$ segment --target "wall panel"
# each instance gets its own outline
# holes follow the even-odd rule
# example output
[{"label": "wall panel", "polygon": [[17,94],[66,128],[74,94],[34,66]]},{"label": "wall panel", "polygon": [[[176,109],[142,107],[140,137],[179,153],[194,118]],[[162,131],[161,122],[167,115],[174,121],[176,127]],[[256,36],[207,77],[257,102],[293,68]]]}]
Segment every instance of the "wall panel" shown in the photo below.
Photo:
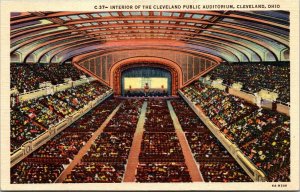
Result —
[{"label": "wall panel", "polygon": [[[133,50],[113,51],[106,53],[101,54],[103,55],[97,55],[89,56],[89,58],[83,59],[79,61],[79,65],[84,67],[93,73],[102,80],[109,83],[109,71],[112,66],[117,63],[123,60],[136,57],[153,57],[166,59],[176,63],[179,65],[182,71],[183,80],[183,84],[198,76],[202,73],[209,67],[217,65],[217,62],[207,59],[195,54],[180,51],[170,50],[145,49],[144,49],[137,50]],[[89,65],[88,66],[86,60],[90,60]],[[91,65],[94,62],[95,66]]]}]

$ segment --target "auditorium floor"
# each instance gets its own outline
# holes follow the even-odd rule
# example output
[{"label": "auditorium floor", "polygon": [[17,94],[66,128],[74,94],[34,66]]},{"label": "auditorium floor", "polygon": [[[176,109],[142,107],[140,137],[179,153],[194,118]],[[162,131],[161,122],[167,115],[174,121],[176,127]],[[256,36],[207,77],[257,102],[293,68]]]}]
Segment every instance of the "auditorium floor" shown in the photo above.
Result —
[{"label": "auditorium floor", "polygon": [[[117,182],[144,182],[143,179],[138,181],[138,172],[142,169],[151,169],[151,167],[146,167],[150,164],[161,163],[168,167],[168,163],[178,163],[180,166],[185,167],[185,172],[190,177],[187,181],[183,179],[183,182],[205,182],[201,172],[199,164],[195,159],[185,133],[182,128],[171,102],[170,101],[175,98],[129,98],[132,100],[139,101],[139,111],[137,114],[137,124],[134,124],[132,131],[132,144],[128,146],[128,150],[126,162],[123,163],[125,165],[125,171],[121,174],[122,178]],[[126,99],[122,98],[120,104],[115,109],[111,108],[111,113],[97,130],[93,133],[91,138],[86,143],[79,151],[72,161],[66,167],[58,177],[54,183],[61,183],[65,182],[67,177],[74,171],[77,165],[82,163],[84,156],[88,153],[96,139],[102,138],[102,135],[109,132],[105,128],[109,127],[109,124],[112,119],[118,119],[118,114],[125,105]],[[167,159],[163,157],[159,157],[151,156],[151,147],[155,147],[156,135],[165,135],[167,139],[163,142],[158,142],[157,150],[160,146],[164,147],[173,142],[176,144],[177,148],[170,149],[175,151],[178,156],[174,155],[175,159]],[[163,118],[157,118],[161,120],[151,125],[158,125],[155,130],[150,124],[147,129],[145,122],[152,118],[147,112],[151,112],[158,116],[167,114],[169,123],[171,127],[169,130],[164,127],[160,128],[160,123]],[[146,159],[141,160],[142,152],[141,148],[148,144],[150,147],[150,157],[146,156]],[[156,101],[163,101],[160,108],[155,108],[157,104],[152,105],[153,108],[149,107],[151,103]],[[145,134],[149,136],[154,136],[154,138],[148,140],[145,145],[144,136]],[[121,125],[114,129],[122,131]],[[159,182],[161,181],[153,179],[149,182]],[[116,159],[114,161],[121,164],[122,162]],[[125,120],[129,114],[125,112]],[[171,140],[168,140],[168,135],[170,135]],[[104,151],[100,151],[99,154],[105,153]],[[181,174],[185,173],[181,169]],[[159,111],[163,111],[163,113],[159,113]],[[156,155],[161,153],[159,151]],[[141,169],[141,163],[143,167]],[[126,128],[122,130],[127,130]]]},{"label": "auditorium floor", "polygon": [[82,148],[74,158],[74,159],[69,165],[61,174],[58,178],[57,177],[56,183],[61,183],[64,181],[68,174],[70,174],[73,168],[80,162],[82,158],[90,148],[93,143],[97,137],[101,134],[106,126],[112,118],[116,113],[122,104],[122,102],[108,117],[99,128],[93,135],[86,144],[86,145],[82,147]]}]

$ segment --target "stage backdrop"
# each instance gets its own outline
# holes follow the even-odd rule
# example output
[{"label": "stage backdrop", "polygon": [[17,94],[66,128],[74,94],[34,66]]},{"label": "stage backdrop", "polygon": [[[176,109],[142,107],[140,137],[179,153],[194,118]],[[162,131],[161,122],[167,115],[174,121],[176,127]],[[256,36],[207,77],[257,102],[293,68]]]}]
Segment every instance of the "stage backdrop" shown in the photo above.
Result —
[{"label": "stage backdrop", "polygon": [[[148,84],[150,88],[160,88],[163,84],[165,89],[167,89],[169,95],[171,92],[171,88],[172,82],[171,73],[167,70],[159,68],[149,67],[140,67],[138,68],[130,68],[122,72],[121,84],[122,90],[122,96],[124,93],[124,89],[128,88],[130,83],[127,81],[133,80],[135,77],[137,81],[133,85],[132,83],[132,88],[138,88],[136,83],[140,84],[140,89],[144,87],[145,83],[149,83]],[[160,81],[162,82],[157,82]]]}]

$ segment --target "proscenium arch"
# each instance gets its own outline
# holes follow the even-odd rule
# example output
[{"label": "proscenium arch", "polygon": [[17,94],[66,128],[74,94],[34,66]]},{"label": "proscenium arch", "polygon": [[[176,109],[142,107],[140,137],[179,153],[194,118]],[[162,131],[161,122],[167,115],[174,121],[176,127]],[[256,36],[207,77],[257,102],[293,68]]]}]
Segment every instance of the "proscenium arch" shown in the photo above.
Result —
[{"label": "proscenium arch", "polygon": [[171,72],[172,82],[172,87],[171,92],[172,96],[177,94],[177,90],[182,87],[183,83],[182,78],[183,80],[183,75],[182,70],[178,64],[174,62],[167,59],[155,57],[133,57],[135,58],[130,58],[122,60],[114,64],[109,70],[110,78],[109,83],[110,87],[112,87],[115,95],[121,95],[121,77],[122,71],[123,71],[130,68],[142,66],[153,67],[162,68],[167,70]]}]

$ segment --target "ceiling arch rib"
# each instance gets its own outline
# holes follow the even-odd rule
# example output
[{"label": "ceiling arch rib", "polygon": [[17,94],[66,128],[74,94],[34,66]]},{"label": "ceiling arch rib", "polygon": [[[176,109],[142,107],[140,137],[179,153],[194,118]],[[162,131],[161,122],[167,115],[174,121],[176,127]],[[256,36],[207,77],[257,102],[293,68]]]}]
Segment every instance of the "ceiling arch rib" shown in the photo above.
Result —
[{"label": "ceiling arch rib", "polygon": [[[99,43],[99,40],[82,39],[81,39],[75,42],[74,41],[65,43],[63,44],[59,44],[51,46],[51,45],[46,47],[42,50],[37,50],[35,51],[37,56],[37,58],[36,62],[40,62],[42,57],[52,50],[54,49],[58,49],[59,51],[66,50],[63,48],[74,45],[74,42],[77,46],[80,45],[82,44],[80,43],[89,43],[93,42],[95,43]],[[34,52],[33,54],[35,54]]]},{"label": "ceiling arch rib", "polygon": [[261,41],[262,41],[267,44],[268,44],[267,48],[272,49],[274,47],[276,47],[277,48],[273,50],[276,55],[278,56],[277,52],[279,52],[284,49],[288,47],[284,45],[277,41],[273,39],[256,34],[250,33],[249,32],[232,29],[225,28],[221,28],[217,26],[212,26],[211,29],[214,29],[212,30],[207,30],[210,31],[216,30],[214,31],[222,31],[236,34],[244,36],[248,38],[255,39],[255,40],[258,39]]},{"label": "ceiling arch rib", "polygon": [[36,41],[48,38],[52,38],[53,39],[60,35],[67,34],[69,34],[73,31],[71,30],[66,30],[62,31],[58,31],[58,32],[56,31],[48,33],[44,35],[36,35],[36,36],[23,41],[18,44],[17,44],[11,48],[11,52],[12,52],[21,47]]},{"label": "ceiling arch rib", "polygon": [[39,31],[37,31],[30,33],[22,35],[19,36],[11,40],[11,47],[14,47],[21,43],[25,42],[32,39],[32,38],[39,37],[44,37],[42,36],[53,32],[63,31],[68,29],[67,28],[62,26],[61,27],[57,27],[47,30],[49,29],[43,29]]},{"label": "ceiling arch rib", "polygon": [[61,58],[61,62],[62,62],[69,59],[74,55],[84,55],[85,53],[96,52],[100,54],[106,53],[114,51],[134,50],[147,49],[153,49],[153,48],[161,50],[169,50],[182,51],[198,55],[201,55],[202,57],[206,57],[210,59],[214,60],[218,63],[224,61],[218,56],[214,55],[210,53],[200,52],[200,50],[194,49],[186,49],[186,47],[182,47],[162,46],[158,45],[153,47],[153,46],[147,47],[149,46],[129,47],[123,48],[118,46],[116,47],[110,47],[109,49],[105,49],[101,50],[100,45],[93,45],[93,47],[86,46],[84,47],[75,47],[69,50],[65,51],[65,53],[61,52],[57,55],[54,57],[59,58]]},{"label": "ceiling arch rib", "polygon": [[254,48],[250,46],[244,42],[241,42],[234,39],[224,38],[225,37],[214,36],[210,34],[202,34],[202,36],[196,37],[196,38],[192,40],[187,40],[190,42],[194,42],[199,43],[199,40],[204,39],[215,39],[221,42],[225,42],[232,43],[232,45],[236,45],[241,46],[249,50],[251,50],[252,54],[251,55],[252,58],[257,56],[259,59],[259,61],[263,61],[263,55],[260,54],[263,54]]},{"label": "ceiling arch rib", "polygon": [[236,26],[235,24],[231,23],[220,22],[220,23],[215,24],[215,26],[230,28],[247,32],[259,35],[275,40],[284,45],[289,46],[289,44],[288,39],[283,38],[283,36],[279,36],[275,34],[268,31],[264,31],[264,30],[261,31],[256,29],[243,27],[244,26]]},{"label": "ceiling arch rib", "polygon": [[58,39],[53,40],[49,43],[47,42],[39,44],[40,45],[36,47],[28,52],[24,59],[25,63],[26,61],[26,60],[32,53],[38,54],[39,48],[41,52],[43,49],[47,49],[47,47],[50,47],[51,50],[51,46],[63,46],[63,44],[74,43],[87,40],[89,39],[85,37],[83,37],[80,35],[77,36],[65,37]]},{"label": "ceiling arch rib", "polygon": [[[195,53],[202,54],[206,55],[207,57],[214,58],[214,60],[218,60],[219,62],[221,61],[220,58],[222,58],[222,60],[226,60],[227,59],[231,61],[232,62],[239,62],[238,57],[234,56],[236,55],[230,55],[227,51],[227,54],[224,53],[222,54],[218,51],[214,49],[207,47],[201,47],[197,46],[197,49],[186,49],[186,47],[176,47],[175,51],[176,50],[179,50],[194,51]],[[76,55],[76,54],[80,55],[86,52],[87,51],[92,51],[103,48],[101,45],[93,45],[93,47],[89,48],[90,47],[77,48],[77,47],[71,50],[67,50],[63,52],[61,52],[55,57],[61,58],[61,62],[68,59],[72,57],[72,52],[77,52],[73,54]],[[159,49],[159,45],[158,45],[154,47]],[[125,49],[119,48],[117,49],[122,50],[124,50]],[[171,51],[172,47],[171,47],[167,49],[170,49]],[[135,48],[133,47],[132,49],[134,50]],[[136,48],[140,48],[142,47],[138,47]],[[218,58],[220,59],[215,59]]]},{"label": "ceiling arch rib", "polygon": [[[243,52],[245,50],[240,50],[229,44],[227,44],[223,42],[214,41],[210,40],[200,40],[196,42],[198,43],[205,44],[209,44],[213,46],[218,47],[218,49],[226,49],[232,53],[232,54],[236,55],[237,58],[239,58],[239,61],[250,62],[250,60],[247,54]],[[196,43],[193,45],[197,45]],[[193,41],[188,41],[191,42]]]},{"label": "ceiling arch rib", "polygon": [[[101,48],[104,42],[114,42],[130,40],[134,43],[148,39],[154,39],[169,40],[183,42],[186,47],[191,47],[196,50],[216,56],[230,62],[234,62],[238,61],[245,62],[261,60],[262,61],[277,61],[282,59],[282,52],[287,49],[289,50],[289,12],[284,12],[270,11],[265,13],[246,11],[248,12],[230,11],[186,11],[114,11],[110,12],[38,12],[14,14],[11,18],[12,33],[11,38],[12,46],[11,53],[18,51],[25,58],[35,55],[38,62],[48,60],[60,55],[59,50],[67,54],[75,48],[76,46],[79,54],[82,46],[82,51],[86,50],[85,43],[78,40],[68,42],[63,40],[63,34],[69,33],[70,36],[82,35],[83,39],[92,46]],[[63,27],[66,29],[59,31],[51,31],[59,27]],[[265,28],[260,27],[262,24]],[[79,46],[75,45],[80,42]],[[43,59],[44,56],[49,58]]]},{"label": "ceiling arch rib", "polygon": [[238,44],[231,43],[227,41],[224,40],[224,41],[217,40],[213,38],[203,37],[199,38],[197,39],[199,40],[188,40],[188,42],[193,44],[196,45],[198,44],[196,43],[201,43],[203,41],[209,42],[213,42],[220,45],[233,48],[234,49],[237,51],[240,51],[247,59],[249,62],[253,61],[249,58],[253,57],[251,55],[256,53],[250,49],[246,47],[241,46]]},{"label": "ceiling arch rib", "polygon": [[[91,44],[99,41],[97,40],[87,40],[89,41],[77,42],[76,44],[70,43],[70,44],[57,47],[54,47],[54,48],[50,50],[46,53],[40,56],[37,60],[38,64],[39,63],[43,61],[43,63],[52,63],[52,61],[53,57],[60,52],[70,49],[76,46],[81,46],[85,44]],[[50,58],[46,60],[44,57],[45,57],[47,56]]]},{"label": "ceiling arch rib", "polygon": [[[256,40],[246,36],[245,39],[246,39],[258,44],[262,44],[258,41],[256,41]],[[273,47],[271,46],[266,46],[272,53],[272,54],[276,55],[276,54],[272,52],[276,49],[271,48]],[[131,30],[131,32],[137,33],[142,30],[138,29],[134,29],[136,30]],[[219,31],[217,30],[203,29],[203,31],[205,30],[217,32]],[[236,36],[241,38],[243,37],[244,39],[244,36],[240,35],[237,35],[233,34],[233,36]],[[229,34],[231,33],[225,31],[225,32],[220,31],[220,33]],[[116,35],[120,35],[119,34],[118,32],[123,30],[117,30],[116,33],[117,31]],[[110,37],[115,35],[113,34],[115,33],[111,34],[110,33]],[[101,33],[99,34],[103,34],[105,33]],[[158,31],[160,31],[159,29]],[[188,37],[187,35],[186,37]],[[277,57],[278,55],[277,53]],[[279,51],[280,53],[280,50]]]},{"label": "ceiling arch rib", "polygon": [[273,11],[249,11],[245,12],[241,11],[236,11],[235,14],[237,15],[248,16],[252,18],[256,18],[265,20],[270,21],[281,24],[285,25],[289,24],[289,12]]},{"label": "ceiling arch rib", "polygon": [[285,29],[276,27],[276,26],[267,25],[259,23],[248,21],[250,20],[244,20],[228,18],[224,18],[220,23],[226,23],[230,25],[235,25],[247,28],[252,28],[253,30],[257,30],[266,33],[270,33],[276,36],[278,36],[282,38],[282,39],[289,40],[289,28]]},{"label": "ceiling arch rib", "polygon": [[39,31],[46,29],[44,30],[49,29],[54,29],[60,26],[61,25],[56,24],[52,24],[50,25],[38,27],[35,28],[22,31],[19,32],[11,35],[12,40],[13,39],[19,36],[24,35],[29,35],[30,33],[37,32],[41,32]]},{"label": "ceiling arch rib", "polygon": [[[233,40],[238,43],[247,47],[251,47],[251,49],[255,50],[255,51],[260,57],[261,61],[265,61],[265,57],[264,56],[265,52],[268,52],[268,50],[262,46],[261,46],[250,41],[227,35],[219,33],[205,33],[201,34],[204,36],[208,36],[212,38],[220,38],[229,40]],[[274,60],[275,62],[275,59]]]},{"label": "ceiling arch rib", "polygon": [[[226,14],[226,15],[221,11],[186,11],[188,12],[177,11],[177,13],[197,14],[200,14],[214,16],[218,16],[224,18],[230,18],[244,20],[253,21],[257,23],[262,23],[262,24],[274,26],[285,29],[289,29],[288,25],[278,24],[278,23],[262,19],[258,17],[256,18],[249,16],[242,15],[237,11],[230,11],[230,14]],[[91,14],[96,13],[94,12],[52,12],[45,14],[44,18],[50,18],[64,16],[72,15],[87,14]],[[21,17],[16,17],[12,20],[11,24],[16,24],[22,22],[38,19],[40,17],[34,17],[22,19]],[[153,12],[150,11],[148,16],[153,16]],[[125,16],[119,14],[114,17],[123,16],[123,17]],[[167,11],[170,12],[176,12],[174,11]],[[127,11],[123,11],[121,12],[125,12]],[[147,15],[143,15],[143,16],[147,16]],[[97,13],[99,13],[99,12],[95,12]]]},{"label": "ceiling arch rib", "polygon": [[32,53],[38,49],[46,45],[51,43],[58,42],[61,40],[66,40],[66,39],[70,40],[76,38],[81,37],[81,35],[77,35],[79,34],[71,36],[65,35],[62,37],[56,38],[48,41],[44,39],[31,43],[26,46],[24,46],[17,50],[22,52],[24,59],[23,57],[23,62],[25,62],[27,57]]},{"label": "ceiling arch rib", "polygon": [[245,36],[232,33],[218,30],[210,29],[206,31],[213,32],[221,34],[226,35],[229,37],[234,37],[239,38],[243,40],[246,40],[261,46],[262,47],[264,47],[266,49],[275,57],[276,61],[278,60],[277,56],[274,52],[277,50],[275,48],[271,47],[267,44],[266,43],[256,39],[248,37]]}]

